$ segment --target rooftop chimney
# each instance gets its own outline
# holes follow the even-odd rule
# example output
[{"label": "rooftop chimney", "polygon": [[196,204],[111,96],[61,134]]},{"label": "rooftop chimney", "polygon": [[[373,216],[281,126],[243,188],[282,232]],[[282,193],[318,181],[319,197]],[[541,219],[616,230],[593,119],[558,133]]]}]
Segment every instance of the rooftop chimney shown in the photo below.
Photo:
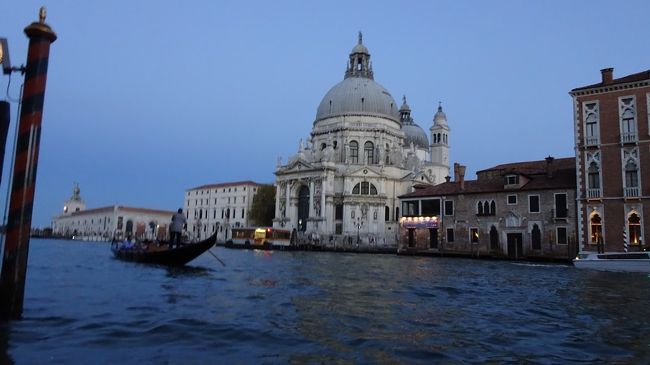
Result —
[{"label": "rooftop chimney", "polygon": [[613,68],[604,68],[606,69],[601,69],[602,83],[603,84],[605,85],[610,84],[613,80]]},{"label": "rooftop chimney", "polygon": [[545,159],[547,163],[546,168],[547,172],[547,176],[548,178],[552,178],[553,176],[553,163],[554,159],[553,157],[549,155],[549,156],[545,158]]},{"label": "rooftop chimney", "polygon": [[445,180],[447,183],[451,181],[451,176],[447,176],[446,175]]},{"label": "rooftop chimney", "polygon": [[460,190],[464,190],[465,185],[464,178],[465,173],[466,169],[466,166],[459,165],[458,168],[458,178],[460,185]]},{"label": "rooftop chimney", "polygon": [[454,163],[453,167],[454,169],[454,182],[457,182],[458,180],[458,175],[459,163]]}]

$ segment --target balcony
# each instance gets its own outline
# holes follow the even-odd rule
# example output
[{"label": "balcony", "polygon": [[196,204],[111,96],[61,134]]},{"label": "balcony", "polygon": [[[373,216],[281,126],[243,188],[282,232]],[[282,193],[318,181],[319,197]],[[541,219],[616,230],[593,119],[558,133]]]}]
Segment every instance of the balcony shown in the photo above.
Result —
[{"label": "balcony", "polygon": [[623,132],[625,133],[621,133],[621,143],[633,143],[637,142],[637,136],[635,132]]},{"label": "balcony", "polygon": [[597,146],[599,143],[599,137],[597,136],[587,136],[585,139],[585,145],[588,146]]},{"label": "balcony", "polygon": [[625,187],[624,190],[624,195],[626,198],[630,198],[639,197],[639,187]]},{"label": "balcony", "polygon": [[600,188],[588,188],[587,191],[587,198],[592,199],[602,198],[601,190]]}]

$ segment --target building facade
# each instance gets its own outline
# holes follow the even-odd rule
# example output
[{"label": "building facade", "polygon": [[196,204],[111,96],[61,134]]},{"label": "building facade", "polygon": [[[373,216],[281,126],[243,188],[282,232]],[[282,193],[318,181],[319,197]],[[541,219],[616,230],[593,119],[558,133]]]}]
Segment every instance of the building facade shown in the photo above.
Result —
[{"label": "building facade", "polygon": [[218,230],[217,240],[224,241],[230,237],[231,229],[238,227],[248,227],[253,223],[249,219],[249,213],[253,199],[259,188],[264,185],[251,181],[239,181],[204,185],[186,190],[183,209],[187,219],[187,230],[190,235],[199,239],[205,239]]},{"label": "building facade", "polygon": [[52,234],[59,237],[76,238],[95,241],[110,240],[114,237],[118,238],[130,236],[140,239],[166,239],[168,227],[174,212],[168,211],[115,205],[90,209],[86,209],[86,205],[80,195],[79,186],[74,187],[72,197],[64,203],[63,213],[53,218],[52,223]]},{"label": "building facade", "polygon": [[431,187],[423,187],[400,197],[403,215],[400,221],[401,232],[398,250],[402,252],[426,252],[501,257],[516,259],[559,259],[566,260],[575,257],[576,245],[575,162],[574,158],[555,159],[549,156],[546,160],[504,164],[477,172],[477,180],[464,181],[465,166],[454,164],[454,180]]},{"label": "building facade", "polygon": [[645,250],[650,238],[650,70],[615,79],[612,68],[601,70],[601,82],[591,85],[574,89],[569,93],[573,97],[578,206],[578,237],[582,251],[596,251],[600,248],[609,251],[634,251]]},{"label": "building facade", "polygon": [[297,153],[284,164],[279,160],[276,169],[276,206],[274,228],[295,229],[299,232],[314,233],[332,240],[342,240],[354,238],[358,240],[376,240],[395,245],[398,232],[398,220],[400,216],[398,196],[409,192],[416,183],[435,184],[442,182],[449,173],[450,130],[445,114],[439,106],[430,130],[431,139],[413,119],[405,97],[400,108],[387,90],[375,81],[369,52],[359,35],[359,40],[350,53],[343,81],[334,86],[326,93],[318,107],[311,134],[306,142],[300,141]]}]

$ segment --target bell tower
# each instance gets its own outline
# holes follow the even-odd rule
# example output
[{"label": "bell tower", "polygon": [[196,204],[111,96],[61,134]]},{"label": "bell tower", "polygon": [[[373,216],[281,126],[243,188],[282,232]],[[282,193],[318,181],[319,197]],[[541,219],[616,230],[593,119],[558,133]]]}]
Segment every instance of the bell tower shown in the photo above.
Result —
[{"label": "bell tower", "polygon": [[431,135],[431,143],[430,147],[431,151],[431,163],[449,168],[449,150],[450,148],[449,143],[450,129],[447,123],[447,118],[442,108],[441,103],[439,103],[438,109],[433,118],[433,124],[430,129]]}]

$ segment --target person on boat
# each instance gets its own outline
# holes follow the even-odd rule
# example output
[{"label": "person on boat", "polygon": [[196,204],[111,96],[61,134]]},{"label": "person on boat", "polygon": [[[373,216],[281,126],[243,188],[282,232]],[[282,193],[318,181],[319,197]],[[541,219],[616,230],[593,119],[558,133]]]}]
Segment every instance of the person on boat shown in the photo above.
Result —
[{"label": "person on boat", "polygon": [[177,212],[172,216],[170,228],[170,238],[169,247],[171,248],[175,245],[180,248],[180,243],[183,229],[186,225],[186,219],[180,207]]},{"label": "person on boat", "polygon": [[121,248],[124,249],[129,250],[134,248],[135,247],[135,243],[131,236],[129,235],[122,243]]}]

